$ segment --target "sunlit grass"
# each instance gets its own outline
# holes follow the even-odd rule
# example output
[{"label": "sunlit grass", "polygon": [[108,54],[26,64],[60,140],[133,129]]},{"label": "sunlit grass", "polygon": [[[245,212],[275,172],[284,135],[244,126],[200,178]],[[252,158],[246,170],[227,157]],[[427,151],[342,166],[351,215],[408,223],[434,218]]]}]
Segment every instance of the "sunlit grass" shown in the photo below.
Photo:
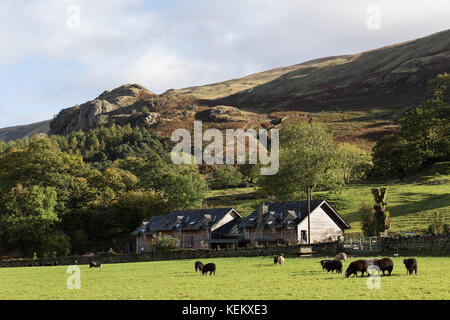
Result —
[{"label": "sunlit grass", "polygon": [[[118,264],[107,264],[101,269],[91,269],[86,265],[81,266],[81,290],[67,290],[66,283],[68,275],[64,266],[48,267],[8,268],[0,269],[0,299],[142,299],[149,300],[172,299],[176,300],[187,299],[249,299],[253,300],[278,299],[450,299],[450,276],[450,257],[418,257],[419,276],[407,276],[401,258],[392,258],[394,262],[394,269],[392,277],[380,277],[380,289],[368,289],[367,284],[368,278],[345,278],[343,274],[335,274],[323,272],[319,262],[322,258],[287,258],[284,266],[273,265],[272,257],[260,257],[244,258],[233,258],[201,259],[205,262],[215,262],[217,266],[216,276],[202,275],[194,271],[194,260],[187,260]],[[357,258],[350,258],[344,264],[344,271],[348,264]]]}]

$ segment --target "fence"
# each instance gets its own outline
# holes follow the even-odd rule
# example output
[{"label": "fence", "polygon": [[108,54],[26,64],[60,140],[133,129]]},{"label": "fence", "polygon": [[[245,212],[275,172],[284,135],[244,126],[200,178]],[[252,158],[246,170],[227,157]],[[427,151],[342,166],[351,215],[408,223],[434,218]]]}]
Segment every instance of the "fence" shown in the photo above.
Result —
[{"label": "fence", "polygon": [[343,246],[344,250],[348,252],[358,252],[362,251],[369,252],[377,252],[382,250],[381,239],[377,237],[350,237],[345,239]]}]

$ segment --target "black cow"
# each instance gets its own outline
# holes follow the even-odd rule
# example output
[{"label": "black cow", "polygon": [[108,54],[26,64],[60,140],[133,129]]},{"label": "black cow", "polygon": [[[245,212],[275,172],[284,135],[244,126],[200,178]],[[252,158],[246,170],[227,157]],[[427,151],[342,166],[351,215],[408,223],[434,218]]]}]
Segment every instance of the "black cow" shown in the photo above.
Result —
[{"label": "black cow", "polygon": [[213,272],[215,276],[216,266],[214,263],[209,263],[205,265],[204,265],[202,270],[202,274],[204,275],[208,273],[209,271],[210,273],[211,276]]},{"label": "black cow", "polygon": [[351,263],[350,264],[345,273],[345,277],[347,278],[351,275],[354,274],[356,277],[359,270],[361,273],[361,277],[363,277],[364,273],[367,273],[367,271],[369,264],[368,260],[358,260]]},{"label": "black cow", "polygon": [[389,276],[390,276],[393,269],[393,261],[389,258],[383,258],[381,259],[377,259],[371,264],[378,266],[378,267],[383,273],[383,275],[385,275],[385,271],[387,271]]},{"label": "black cow", "polygon": [[94,261],[91,261],[90,264],[90,268],[102,268],[102,264],[98,262]]},{"label": "black cow", "polygon": [[202,271],[202,270],[204,266],[204,264],[200,261],[196,261],[195,264],[195,271],[198,272],[198,271]]},{"label": "black cow", "polygon": [[336,260],[325,261],[323,265],[327,271],[327,273],[330,271],[338,273],[342,273],[342,263],[340,260],[334,259]]},{"label": "black cow", "polygon": [[412,275],[414,271],[417,276],[418,272],[418,267],[417,260],[414,258],[409,258],[403,260],[405,266],[407,270],[407,274],[410,275]]}]

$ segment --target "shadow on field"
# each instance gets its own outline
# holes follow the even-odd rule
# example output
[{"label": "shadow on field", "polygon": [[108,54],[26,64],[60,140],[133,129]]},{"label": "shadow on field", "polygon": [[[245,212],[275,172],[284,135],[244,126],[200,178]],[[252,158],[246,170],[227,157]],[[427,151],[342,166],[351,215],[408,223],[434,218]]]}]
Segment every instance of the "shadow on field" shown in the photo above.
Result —
[{"label": "shadow on field", "polygon": [[305,272],[292,272],[291,275],[294,276],[298,276],[300,275],[305,276],[318,275],[323,273],[319,271],[307,271]]},{"label": "shadow on field", "polygon": [[268,263],[266,264],[255,264],[254,267],[275,267],[279,266],[278,267],[283,267],[281,266],[276,265],[272,263],[273,264]]},{"label": "shadow on field", "polygon": [[189,277],[202,276],[202,273],[186,273],[184,274],[173,274],[173,276],[178,277],[187,277],[187,276]]},{"label": "shadow on field", "polygon": [[[416,201],[410,201],[406,203],[396,205],[392,205],[389,210],[390,210],[392,216],[398,217],[417,212],[419,207],[421,211],[435,210],[435,209],[450,205],[450,198],[446,195],[440,195],[421,193],[420,195],[423,199]],[[414,193],[407,195],[414,200]]]}]

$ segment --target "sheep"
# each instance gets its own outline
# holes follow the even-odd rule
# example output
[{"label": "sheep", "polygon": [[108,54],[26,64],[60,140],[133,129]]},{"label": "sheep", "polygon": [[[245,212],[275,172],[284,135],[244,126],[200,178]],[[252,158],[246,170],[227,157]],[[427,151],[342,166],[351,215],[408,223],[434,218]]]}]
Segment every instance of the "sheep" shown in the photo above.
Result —
[{"label": "sheep", "polygon": [[369,264],[368,260],[358,260],[351,263],[350,264],[345,273],[345,276],[347,279],[350,275],[354,274],[356,277],[359,270],[361,272],[361,276],[362,278],[365,272],[367,273],[367,269],[369,265]]},{"label": "sheep", "polygon": [[367,260],[370,266],[371,265],[375,265],[377,261],[382,260],[379,258],[375,258],[373,259],[369,259]]},{"label": "sheep", "polygon": [[284,263],[284,254],[282,254],[279,256],[274,257],[274,264],[278,264],[283,265]]},{"label": "sheep", "polygon": [[342,260],[346,261],[347,257],[346,253],[338,253],[335,257],[336,260]]},{"label": "sheep", "polygon": [[379,270],[383,272],[383,276],[385,275],[385,271],[387,271],[389,276],[390,276],[393,269],[393,261],[389,258],[384,258],[380,259],[374,259],[375,261],[371,264],[378,266]]},{"label": "sheep", "polygon": [[417,273],[418,267],[417,260],[414,258],[409,258],[403,260],[405,266],[407,270],[407,274],[410,275],[412,275],[414,271],[416,276],[417,274],[418,276],[418,271]]},{"label": "sheep", "polygon": [[202,270],[201,270],[203,275],[207,274],[209,271],[211,276],[213,272],[215,276],[216,266],[214,263],[209,263],[205,265],[204,265]]},{"label": "sheep", "polygon": [[200,261],[196,261],[195,264],[195,269],[196,273],[198,271],[202,271],[202,270],[204,266],[204,264]]},{"label": "sheep", "polygon": [[95,261],[91,261],[93,262],[90,262],[90,268],[94,267],[95,268],[102,268],[102,264]]},{"label": "sheep", "polygon": [[326,268],[325,267],[325,262],[332,261],[329,259],[325,260],[321,260],[320,263],[323,269],[323,272]]},{"label": "sheep", "polygon": [[338,273],[342,273],[342,262],[339,260],[334,259],[336,260],[325,261],[323,266],[324,266],[327,271],[327,273],[330,271],[334,272],[335,270],[337,274]]}]

